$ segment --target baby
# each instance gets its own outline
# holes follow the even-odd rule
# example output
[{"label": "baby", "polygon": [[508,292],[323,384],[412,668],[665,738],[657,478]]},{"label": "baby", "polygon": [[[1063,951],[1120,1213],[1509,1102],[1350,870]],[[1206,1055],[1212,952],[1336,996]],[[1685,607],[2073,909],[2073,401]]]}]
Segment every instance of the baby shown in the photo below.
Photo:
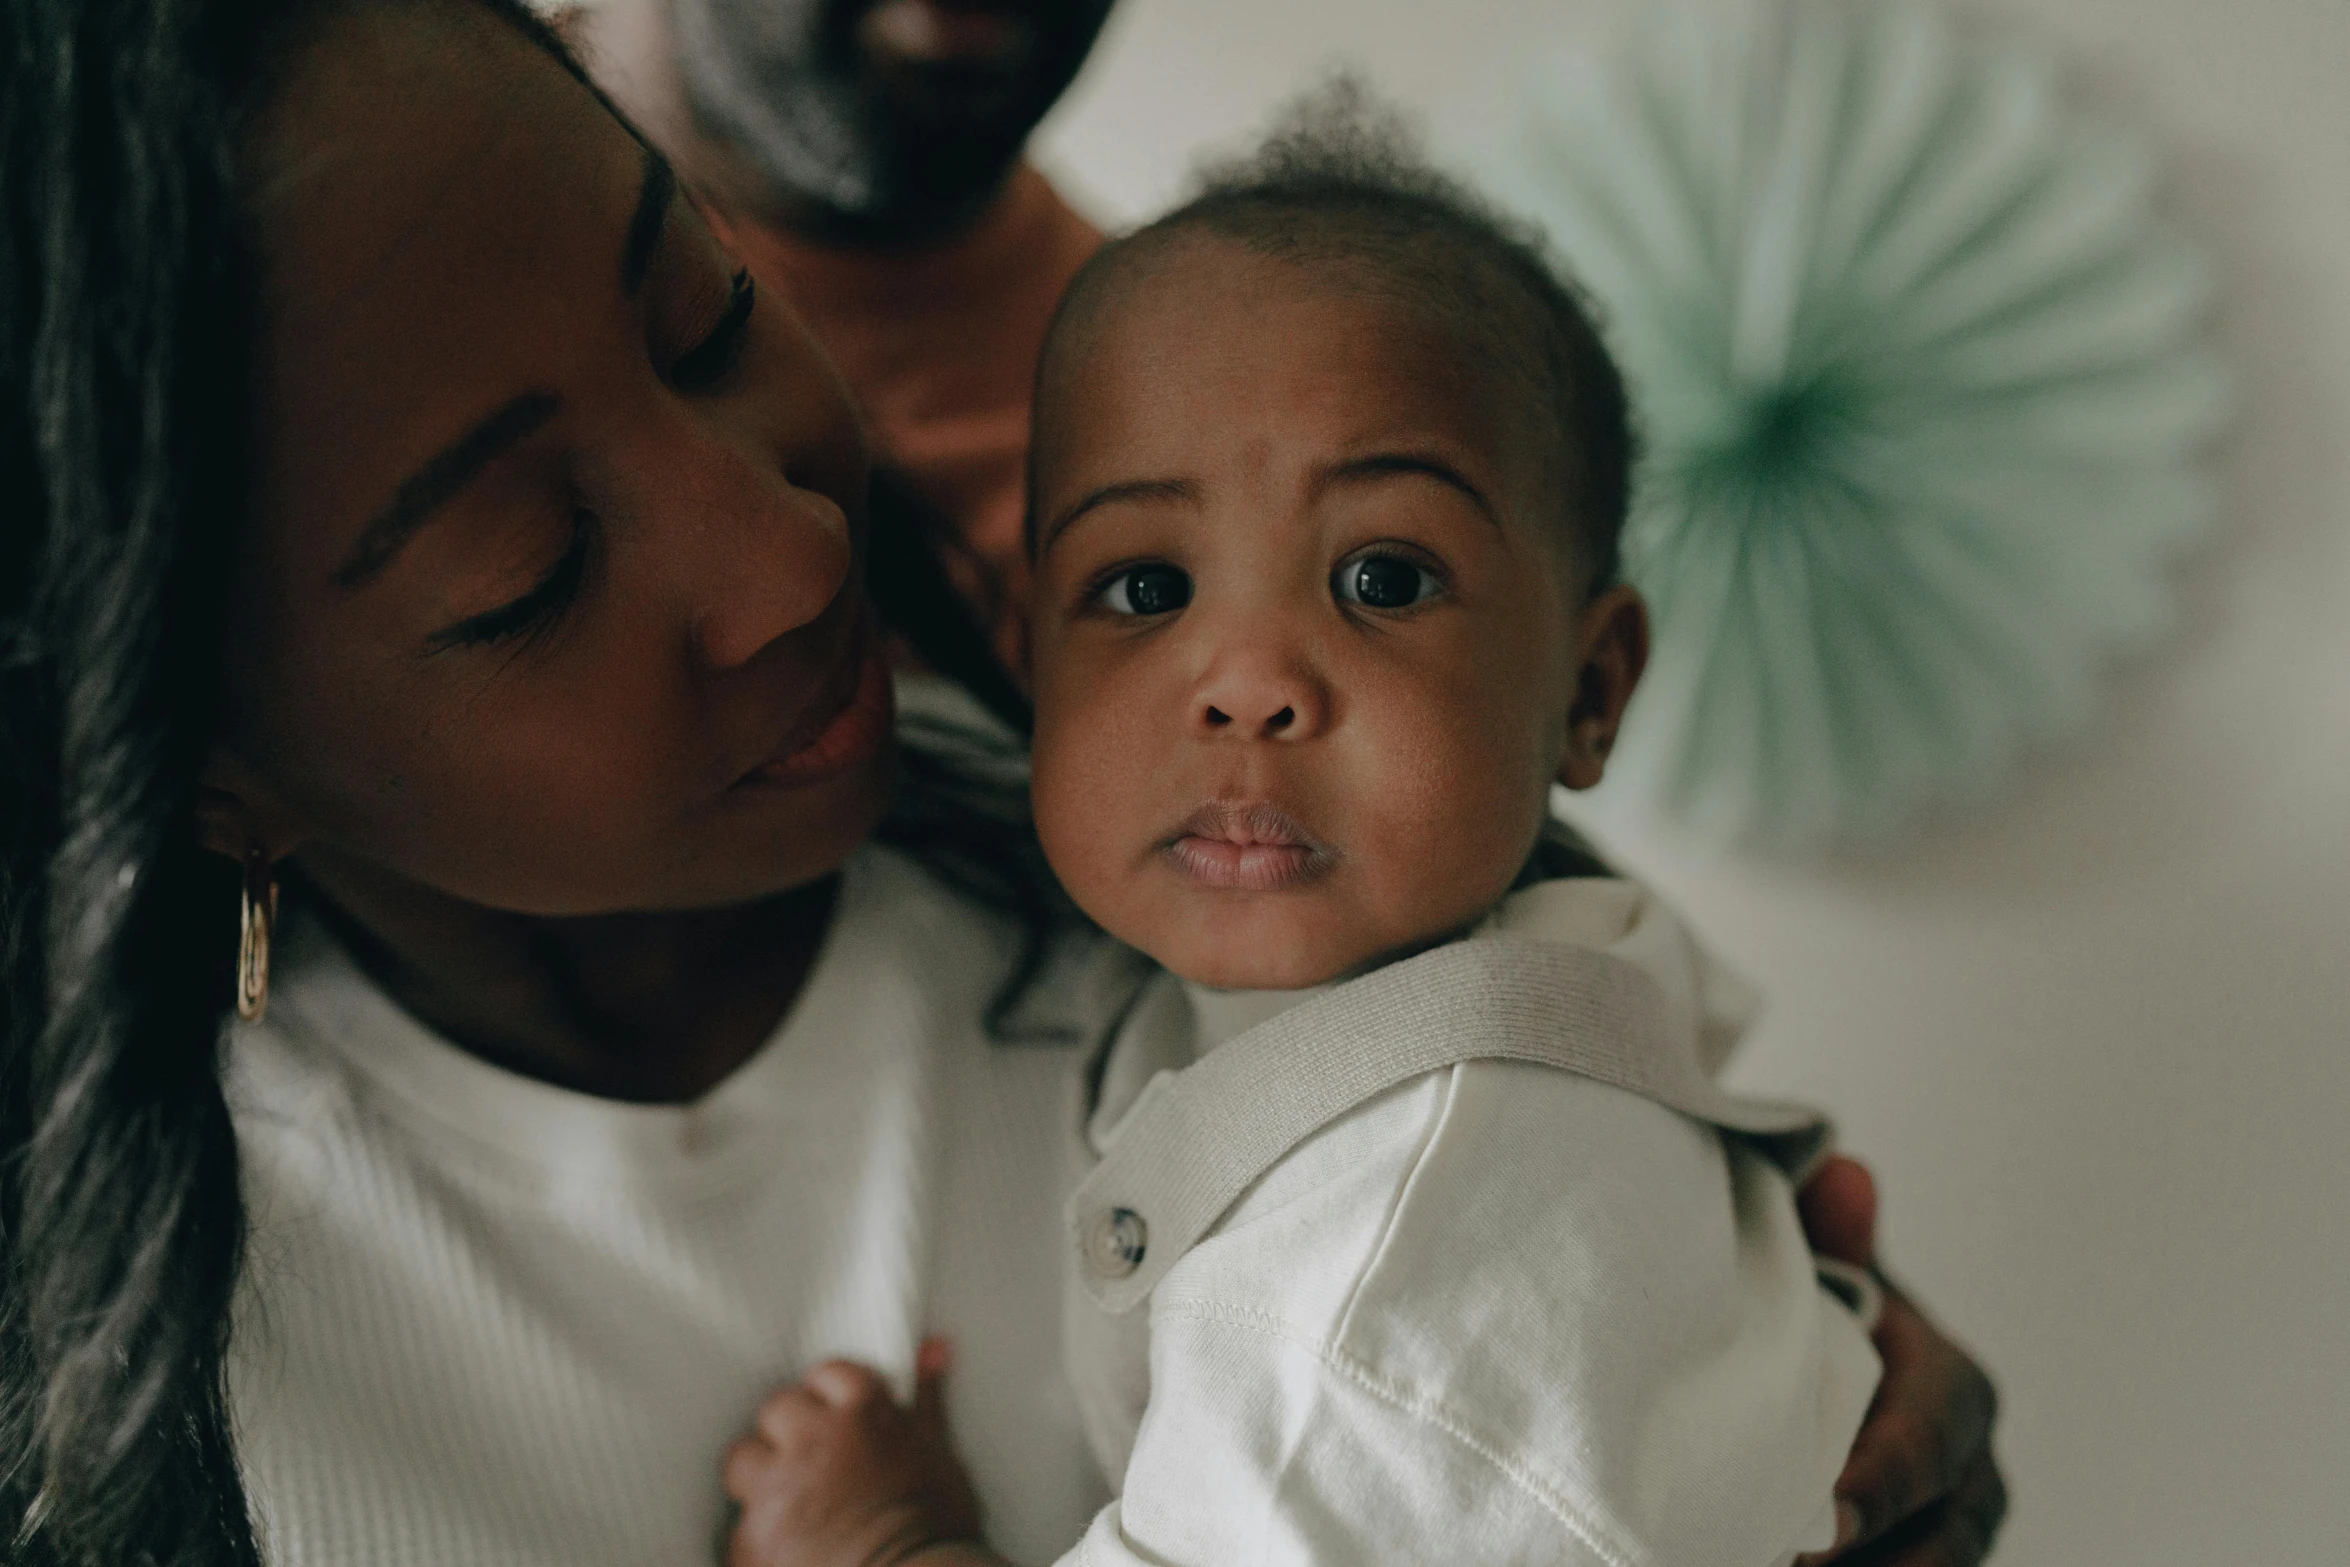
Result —
[{"label": "baby", "polygon": [[[1105,930],[1158,963],[1089,1066],[1088,1172],[1071,1198],[1069,1363],[1092,1441],[1117,1491],[1065,1564],[1573,1563],[1580,1567],[1769,1567],[1832,1544],[1832,1488],[1878,1376],[1856,1296],[1818,1279],[1790,1194],[1826,1129],[1801,1108],[1733,1099],[1710,1079],[1734,1032],[1724,985],[1664,908],[1581,853],[1547,818],[1549,788],[1595,785],[1647,655],[1643,605],[1614,575],[1630,453],[1623,389],[1589,321],[1529,240],[1359,126],[1306,123],[1169,217],[1105,249],[1063,302],[1039,374],[1032,473],[1036,828],[1069,894]],[[854,1367],[828,1366],[776,1397],[728,1461],[736,1567],[990,1561],[944,1432],[931,1347],[911,1412]]]}]

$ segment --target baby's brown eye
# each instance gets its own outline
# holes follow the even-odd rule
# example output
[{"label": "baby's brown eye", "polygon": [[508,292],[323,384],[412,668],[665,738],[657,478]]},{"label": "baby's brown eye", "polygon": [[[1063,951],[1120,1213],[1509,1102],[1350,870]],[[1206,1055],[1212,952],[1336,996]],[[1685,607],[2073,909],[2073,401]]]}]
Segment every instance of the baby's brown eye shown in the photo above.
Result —
[{"label": "baby's brown eye", "polygon": [[1123,570],[1105,584],[1099,595],[1099,602],[1115,614],[1151,617],[1184,608],[1192,597],[1192,580],[1180,568],[1164,563],[1148,563]]},{"label": "baby's brown eye", "polygon": [[1339,600],[1378,609],[1397,609],[1410,607],[1432,595],[1437,585],[1429,572],[1415,563],[1396,555],[1370,555],[1345,562],[1335,574],[1333,586]]}]

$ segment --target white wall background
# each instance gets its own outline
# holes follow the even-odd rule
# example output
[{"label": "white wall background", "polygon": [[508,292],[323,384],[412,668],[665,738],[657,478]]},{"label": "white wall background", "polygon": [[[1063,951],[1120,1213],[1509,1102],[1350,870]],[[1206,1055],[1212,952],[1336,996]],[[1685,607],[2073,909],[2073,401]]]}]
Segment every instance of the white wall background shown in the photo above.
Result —
[{"label": "white wall background", "polygon": [[[1724,953],[1768,988],[1774,1009],[1741,1063],[1744,1078],[1829,1101],[1887,1189],[1886,1244],[1895,1266],[1997,1373],[2007,1402],[2000,1440],[2016,1503],[1998,1560],[2014,1567],[2343,1567],[2350,1562],[2350,0],[1971,0],[1971,10],[2047,38],[2071,56],[2083,98],[2152,130],[2171,158],[2173,212],[2220,257],[2227,277],[2217,330],[2244,384],[2240,429],[2221,459],[2233,498],[2224,534],[2182,570],[2183,624],[2169,650],[2118,673],[2102,731],[2035,766],[1998,811],[1943,826],[1898,859],[1807,868],[1712,862],[1622,823],[1599,824],[1619,852],[1667,888]],[[1043,138],[1045,162],[1082,205],[1113,221],[1147,214],[1173,192],[1196,149],[1240,138],[1317,67],[1342,58],[1441,123],[1478,101],[1533,39],[1597,40],[1632,0],[1122,0],[1100,55]]]}]

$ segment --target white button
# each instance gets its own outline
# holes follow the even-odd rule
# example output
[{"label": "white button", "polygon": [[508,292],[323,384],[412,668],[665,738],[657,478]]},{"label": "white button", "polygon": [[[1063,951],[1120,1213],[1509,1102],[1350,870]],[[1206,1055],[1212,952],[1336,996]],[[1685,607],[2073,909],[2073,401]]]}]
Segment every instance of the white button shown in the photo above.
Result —
[{"label": "white button", "polygon": [[1136,1271],[1144,1257],[1147,1245],[1147,1227],[1141,1215],[1127,1208],[1113,1208],[1098,1215],[1089,1229],[1087,1237],[1087,1262],[1099,1275],[1112,1279],[1128,1277]]}]

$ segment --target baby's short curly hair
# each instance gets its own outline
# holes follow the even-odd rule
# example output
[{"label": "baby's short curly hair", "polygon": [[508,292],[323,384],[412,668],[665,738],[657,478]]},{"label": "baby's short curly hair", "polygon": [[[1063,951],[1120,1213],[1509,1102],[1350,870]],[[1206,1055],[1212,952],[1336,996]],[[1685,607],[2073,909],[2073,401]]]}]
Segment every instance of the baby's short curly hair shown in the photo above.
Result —
[{"label": "baby's short curly hair", "polygon": [[1622,378],[1603,345],[1589,307],[1556,264],[1539,229],[1506,215],[1427,161],[1401,117],[1373,101],[1358,81],[1342,75],[1295,103],[1265,142],[1238,159],[1206,167],[1186,202],[1147,226],[1107,244],[1074,279],[1048,334],[1040,378],[1050,374],[1057,346],[1100,314],[1173,241],[1202,232],[1301,265],[1339,264],[1438,319],[1520,380],[1552,412],[1565,487],[1563,523],[1573,530],[1577,561],[1593,591],[1614,582],[1636,445]]}]

